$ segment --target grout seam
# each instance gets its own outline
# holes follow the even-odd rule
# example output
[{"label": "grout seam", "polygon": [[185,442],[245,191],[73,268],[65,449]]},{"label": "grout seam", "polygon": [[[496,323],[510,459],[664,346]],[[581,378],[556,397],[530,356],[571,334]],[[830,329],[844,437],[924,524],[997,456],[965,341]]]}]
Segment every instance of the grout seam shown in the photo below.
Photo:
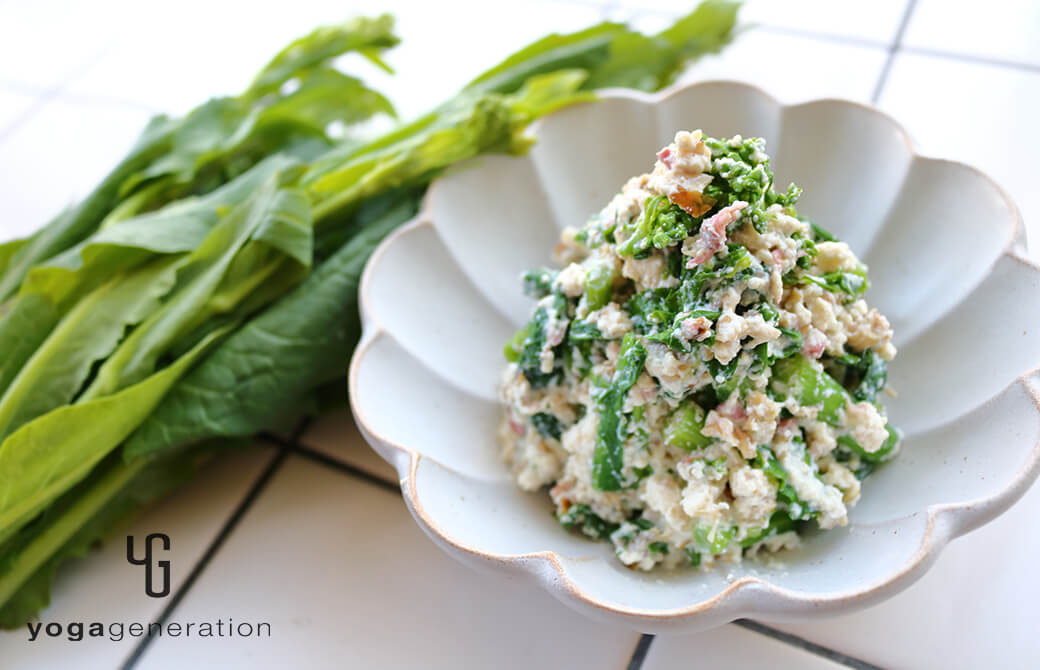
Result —
[{"label": "grout seam", "polygon": [[627,666],[627,670],[640,670],[645,662],[649,649],[655,638],[655,635],[643,633],[641,636],[635,648]]},{"label": "grout seam", "polygon": [[374,474],[299,443],[288,446],[292,452],[306,458],[311,461],[337,471],[363,480],[368,483],[401,496],[400,484],[388,481]]},{"label": "grout seam", "polygon": [[[209,545],[203,555],[193,566],[189,575],[167,603],[154,623],[165,624],[186,594],[190,591],[196,581],[212,560],[247,512],[285,461],[289,450],[283,446],[259,476]],[[146,635],[132,651],[119,670],[132,670],[141,659],[151,643],[152,637]]]},{"label": "grout seam", "polygon": [[966,63],[1022,71],[1034,74],[1040,74],[1040,65],[1036,64],[979,55],[963,53],[925,47],[901,46],[900,49],[903,53],[956,61],[960,63]]},{"label": "grout seam", "polygon": [[740,619],[733,622],[733,624],[791,646],[799,648],[807,652],[844,666],[858,670],[884,670],[880,667],[813,642],[793,634],[787,633],[748,619]]},{"label": "grout seam", "polygon": [[38,87],[27,85],[22,90],[34,89],[36,98],[25,111],[0,128],[0,144],[12,136],[14,132],[26,124],[50,103],[61,98],[62,94],[73,84],[96,66],[109,51],[103,50],[86,61],[83,65],[49,87]]},{"label": "grout seam", "polygon": [[799,28],[758,22],[747,26],[756,28],[766,32],[796,37],[804,39],[834,43],[844,46],[853,46],[865,48],[887,50],[891,48],[890,44],[868,38],[849,36]]},{"label": "grout seam", "polygon": [[916,6],[917,0],[909,0],[906,5],[895,35],[892,42],[888,48],[888,52],[870,99],[871,104],[876,106],[890,74],[896,55],[901,50],[902,41],[914,10]]}]

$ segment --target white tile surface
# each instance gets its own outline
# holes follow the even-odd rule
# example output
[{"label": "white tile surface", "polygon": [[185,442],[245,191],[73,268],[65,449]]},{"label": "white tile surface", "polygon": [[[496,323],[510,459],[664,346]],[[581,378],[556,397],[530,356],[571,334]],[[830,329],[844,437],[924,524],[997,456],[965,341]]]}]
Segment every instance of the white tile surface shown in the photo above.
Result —
[{"label": "white tile surface", "polygon": [[732,45],[720,54],[709,56],[697,62],[681,77],[681,81],[709,79],[735,79],[757,85],[786,102],[794,102],[823,97],[839,97],[868,101],[875,86],[887,53],[879,47],[844,45],[831,41],[805,38],[758,29],[750,29],[736,39]]},{"label": "white tile surface", "polygon": [[875,41],[887,45],[893,41],[905,10],[907,0],[874,0],[868,3],[857,0],[790,0],[783,2],[772,0],[750,0],[746,6],[744,20],[801,31],[819,32],[837,36]]},{"label": "white tile surface", "polygon": [[989,0],[982,9],[979,3],[971,0],[918,0],[903,40],[905,46],[944,52],[964,54],[997,60],[1040,66],[1040,3],[1035,0]]},{"label": "white tile surface", "polygon": [[359,433],[349,408],[343,407],[316,418],[308,427],[299,440],[302,444],[341,462],[346,463],[396,485],[399,480],[396,471],[371,448]]},{"label": "white tile surface", "polygon": [[87,68],[108,48],[119,33],[119,17],[123,16],[129,0],[98,0],[94,2],[79,2],[75,0],[38,0],[30,2],[7,2],[2,9],[3,14],[0,23],[0,81],[15,82],[42,90],[48,90],[70,81]]},{"label": "white tile surface", "polygon": [[624,668],[640,636],[635,633],[600,626],[574,613],[532,584],[494,579],[460,565],[436,548],[415,524],[398,495],[296,456],[290,457],[171,617],[182,622],[232,618],[236,621],[265,621],[271,624],[271,638],[154,639],[137,670],[181,669],[186,667],[313,668],[529,668],[533,667]]},{"label": "white tile surface", "polygon": [[[102,622],[106,628],[113,623],[149,622],[166,606],[168,599],[156,599],[145,596],[143,568],[126,562],[125,535],[134,535],[141,543],[147,534],[154,532],[166,533],[171,539],[171,551],[161,557],[171,560],[171,589],[175,592],[273,456],[273,449],[264,445],[231,453],[213,463],[192,482],[134,519],[129,526],[84,559],[71,562],[61,571],[53,592],[52,605],[40,615],[43,623]],[[79,670],[111,670],[117,667],[140,640],[126,634],[120,642],[101,637],[72,643],[66,637],[48,638],[42,634],[35,642],[29,642],[28,630],[0,632],[0,664],[6,670],[37,670],[43,668],[71,667],[70,662]]]},{"label": "white tile surface", "polygon": [[34,104],[38,104],[39,96],[9,88],[0,88],[0,140],[13,129],[14,124],[24,121]]},{"label": "white tile surface", "polygon": [[1008,191],[1022,211],[1033,259],[1040,259],[1040,190],[1036,186],[1037,165],[1036,158],[1040,145],[1040,128],[1035,121],[1040,115],[1040,74],[982,64],[969,63],[922,55],[900,54],[895,59],[888,82],[880,98],[880,106],[901,121],[926,153],[959,160],[983,169]]},{"label": "white tile surface", "polygon": [[1036,599],[1040,592],[1036,571],[1036,556],[1040,554],[1040,535],[1035,532],[1037,515],[1040,510],[1040,486],[1034,485],[1024,498],[1003,517],[952,543],[920,581],[890,600],[862,612],[812,624],[771,625],[886,668],[908,668],[952,670],[986,668],[1036,668],[1040,660],[1040,639],[1037,635]]},{"label": "white tile surface", "polygon": [[679,668],[702,668],[723,667],[729,670],[747,670],[765,668],[772,670],[837,670],[842,667],[834,662],[752,631],[733,625],[727,625],[707,632],[691,635],[658,635],[652,644],[643,666],[643,670],[673,670]]},{"label": "white tile surface", "polygon": [[3,215],[0,219],[0,241],[29,234],[71,203],[88,193],[127,152],[150,115],[141,109],[120,105],[51,100],[13,133],[0,140],[0,193]]},{"label": "white tile surface", "polygon": [[[742,23],[757,23],[802,32],[813,32],[888,45],[894,39],[906,5],[906,0],[874,0],[868,3],[857,0],[747,0],[740,14]],[[621,0],[620,5],[638,11],[662,11],[675,14],[689,12],[696,3],[685,0]]]}]

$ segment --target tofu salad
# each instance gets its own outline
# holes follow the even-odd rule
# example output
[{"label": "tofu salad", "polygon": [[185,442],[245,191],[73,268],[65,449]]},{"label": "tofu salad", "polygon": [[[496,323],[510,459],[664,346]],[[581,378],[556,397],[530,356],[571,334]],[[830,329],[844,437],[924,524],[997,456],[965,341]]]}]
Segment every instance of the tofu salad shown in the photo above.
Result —
[{"label": "tofu salad", "polygon": [[798,545],[798,533],[813,524],[824,530],[847,524],[849,508],[859,499],[861,481],[899,449],[899,435],[888,423],[877,396],[886,386],[886,364],[896,353],[888,320],[861,297],[868,286],[866,269],[847,245],[796,213],[797,186],[776,193],[763,139],[715,139],[683,130],[658,155],[652,172],[631,178],[605,208],[579,229],[565,228],[555,251],[561,270],[537,269],[524,275],[524,289],[536,301],[530,321],[507,344],[501,398],[506,408],[499,432],[504,457],[522,490],[548,489],[559,523],[612,543],[619,560],[636,569],[683,565],[704,566]]}]

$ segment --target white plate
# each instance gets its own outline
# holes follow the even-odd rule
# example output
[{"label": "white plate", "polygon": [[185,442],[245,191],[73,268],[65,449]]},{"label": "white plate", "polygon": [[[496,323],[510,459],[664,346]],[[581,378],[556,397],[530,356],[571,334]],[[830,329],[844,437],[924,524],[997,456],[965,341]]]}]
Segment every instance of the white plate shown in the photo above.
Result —
[{"label": "white plate", "polygon": [[[900,591],[922,575],[948,541],[996,517],[1022,495],[1040,471],[1040,376],[1032,370],[1040,364],[1040,269],[1024,258],[1021,217],[1007,195],[988,177],[966,165],[919,156],[899,124],[871,107],[832,99],[785,107],[758,89],[734,82],[706,82],[649,95],[625,91],[606,91],[599,102],[564,109],[536,125],[537,144],[526,157],[485,156],[435,182],[416,221],[390,236],[376,252],[362,278],[361,301],[365,332],[349,372],[352,409],[365,437],[400,473],[405,501],[422,528],[449,553],[474,566],[538,583],[581,612],[648,631],[701,630],[739,617],[790,620],[827,616],[867,606]],[[641,573],[623,568],[608,546],[563,530],[552,516],[548,495],[519,492],[500,460],[494,431],[501,411],[496,399],[504,342],[528,317],[533,303],[519,291],[522,270],[548,264],[560,227],[580,224],[604,205],[628,177],[650,169],[654,154],[679,129],[699,128],[712,136],[759,135],[767,139],[779,188],[794,180],[806,190],[798,210],[845,240],[869,266],[873,285],[866,298],[891,319],[900,353],[890,367],[890,385],[899,396],[886,402],[892,422],[907,433],[901,456],[868,478],[847,527],[813,535],[777,569],[750,562],[706,573],[691,571]]]}]

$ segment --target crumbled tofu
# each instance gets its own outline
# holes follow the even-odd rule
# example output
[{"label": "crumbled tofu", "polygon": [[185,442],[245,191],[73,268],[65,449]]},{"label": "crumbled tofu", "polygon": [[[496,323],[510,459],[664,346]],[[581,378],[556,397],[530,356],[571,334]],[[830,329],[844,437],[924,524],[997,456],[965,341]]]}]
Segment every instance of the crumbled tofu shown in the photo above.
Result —
[{"label": "crumbled tofu", "polygon": [[[846,243],[824,240],[778,196],[754,198],[755,188],[734,191],[730,183],[735,173],[771,180],[762,141],[737,137],[721,142],[683,130],[659,154],[651,172],[633,177],[583,229],[565,228],[554,251],[561,268],[548,293],[537,302],[533,319],[508,345],[499,396],[506,407],[497,431],[503,457],[520,489],[547,490],[562,524],[608,542],[623,565],[640,570],[695,564],[704,570],[797,547],[798,533],[770,524],[787,517],[828,529],[848,524],[849,509],[863,494],[861,453],[879,453],[890,432],[880,407],[840,388],[858,378],[842,371],[868,350],[889,361],[895,354],[890,322],[850,288],[821,275],[866,270]],[[795,363],[795,373],[784,373],[780,362]]]}]

